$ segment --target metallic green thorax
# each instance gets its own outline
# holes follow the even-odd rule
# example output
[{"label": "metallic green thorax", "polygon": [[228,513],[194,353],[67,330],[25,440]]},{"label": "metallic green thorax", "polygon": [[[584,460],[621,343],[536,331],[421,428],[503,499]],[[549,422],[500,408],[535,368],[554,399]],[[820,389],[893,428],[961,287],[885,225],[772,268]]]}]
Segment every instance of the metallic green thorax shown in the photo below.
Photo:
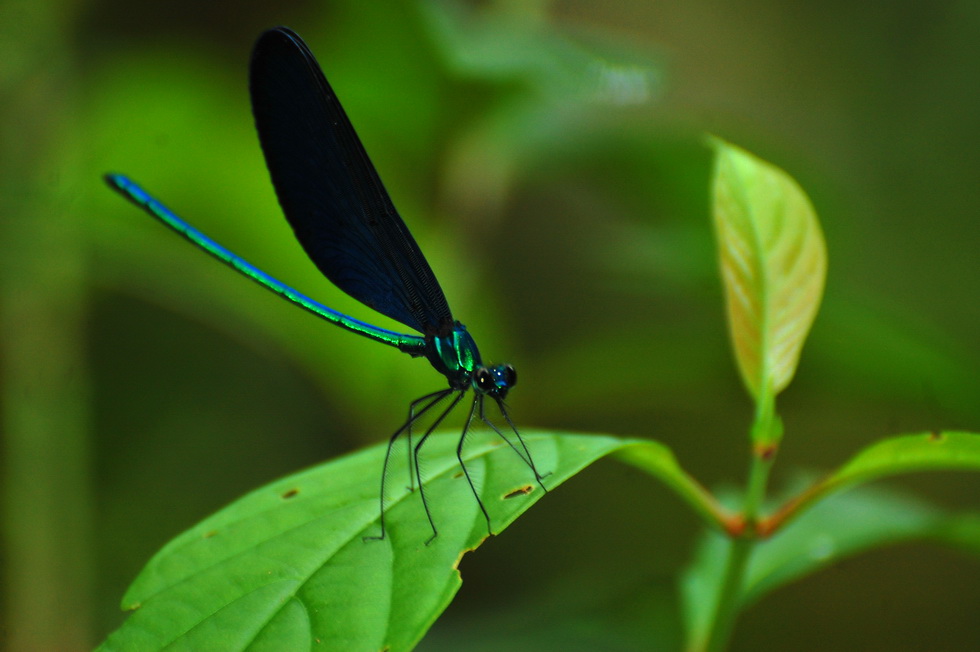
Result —
[{"label": "metallic green thorax", "polygon": [[441,336],[437,335],[427,338],[426,357],[436,370],[445,375],[451,387],[457,390],[463,390],[468,389],[473,373],[477,368],[482,366],[482,360],[476,344],[464,325],[456,321],[452,330],[448,335]]},{"label": "metallic green thorax", "polygon": [[512,366],[506,364],[487,367],[483,365],[477,345],[463,324],[456,321],[451,332],[446,335],[434,335],[426,337],[425,355],[434,368],[445,376],[449,382],[450,388],[457,391],[466,391],[471,387],[480,396],[486,395],[496,399],[503,399],[511,387],[516,384],[516,373]]}]

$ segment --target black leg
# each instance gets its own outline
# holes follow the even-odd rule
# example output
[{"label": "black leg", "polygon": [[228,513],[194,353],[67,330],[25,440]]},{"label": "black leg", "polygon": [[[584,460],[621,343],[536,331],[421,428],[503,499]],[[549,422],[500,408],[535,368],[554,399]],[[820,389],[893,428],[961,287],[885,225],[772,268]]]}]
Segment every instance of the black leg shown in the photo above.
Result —
[{"label": "black leg", "polygon": [[[432,406],[442,400],[446,395],[449,390],[439,390],[439,391],[428,394],[415,400],[410,403],[408,418],[406,424],[407,428],[403,427],[406,432],[407,440],[407,460],[410,479],[409,491],[414,491],[414,482],[415,480],[414,467],[412,463],[412,428],[417,418],[428,411]],[[433,399],[430,403],[424,406],[416,416],[416,409],[419,404],[424,402],[429,399]]]},{"label": "black leg", "polygon": [[482,414],[483,410],[483,395],[477,393],[472,404],[457,446],[457,458],[473,494],[486,520],[488,533],[489,535],[493,535],[490,518],[487,510],[481,499],[464,461],[462,456],[462,452],[465,440],[478,403]]},{"label": "black leg", "polygon": [[517,455],[521,458],[524,463],[533,469],[533,464],[530,459],[530,455],[526,453],[526,446],[523,451],[486,416],[484,403],[481,400],[480,405],[479,416],[481,420],[487,425],[504,441],[508,444]]},{"label": "black leg", "polygon": [[502,400],[497,397],[496,401],[500,410],[506,421],[514,433],[524,453],[523,455],[516,447],[486,416],[481,407],[481,419],[488,425],[509,444],[521,458],[530,468],[534,474],[536,481],[545,493],[548,491],[542,482],[543,478],[551,474],[551,471],[543,475],[538,472],[526,443],[521,436],[518,430],[509,415]]},{"label": "black leg", "polygon": [[[379,519],[381,531],[380,535],[375,537],[363,537],[364,540],[383,540],[386,534],[385,523],[385,501],[388,467],[393,446],[398,437],[406,430],[410,431],[412,425],[442,399],[455,390],[445,389],[424,396],[412,402],[409,419],[392,434],[389,441],[382,469],[380,499],[380,514]],[[415,406],[428,399],[432,400],[415,413]],[[409,447],[409,458],[410,476],[412,471],[411,447]]]},{"label": "black leg", "polygon": [[[434,540],[438,533],[426,498],[424,486],[419,465],[419,457],[421,449],[425,442],[433,432],[450,412],[454,409],[464,395],[465,391],[460,391],[450,404],[427,429],[416,445],[413,454],[414,458],[415,474],[419,481],[419,493],[421,497],[424,509],[432,531],[432,536],[425,542],[427,546]],[[446,395],[456,390],[448,389],[444,391]],[[433,403],[426,407],[431,407]]]}]

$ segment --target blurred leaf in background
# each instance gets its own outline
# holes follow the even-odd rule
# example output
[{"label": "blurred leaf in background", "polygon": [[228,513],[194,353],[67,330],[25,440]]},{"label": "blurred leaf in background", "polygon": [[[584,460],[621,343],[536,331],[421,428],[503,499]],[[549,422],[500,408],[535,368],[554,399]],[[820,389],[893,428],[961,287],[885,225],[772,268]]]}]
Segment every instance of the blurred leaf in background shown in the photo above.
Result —
[{"label": "blurred leaf in background", "polygon": [[[980,416],[978,168],[980,7],[912,0],[884,5],[791,2],[715,3],[488,2],[399,0],[257,3],[4,2],[0,7],[0,106],[5,124],[0,142],[0,305],[4,486],[4,631],[13,632],[11,650],[88,648],[122,621],[118,598],[151,554],[176,533],[261,483],[390,435],[409,399],[442,384],[427,366],[322,324],[260,291],[172,236],[103,187],[102,172],[125,171],[205,232],[298,289],[356,317],[364,310],[325,281],[301,252],[277,206],[251,122],[246,85],[248,52],[262,28],[287,23],[310,43],[457,313],[478,339],[485,357],[516,364],[522,385],[508,398],[518,425],[656,436],[706,483],[733,479],[749,414],[727,344],[708,210],[709,157],[699,133],[714,132],[784,166],[805,188],[820,212],[832,263],[822,310],[780,413],[794,436],[782,450],[780,468],[832,466],[883,434],[931,428],[975,426]],[[669,577],[687,560],[697,521],[665,492],[650,494],[638,473],[601,463],[555,493],[464,563],[464,589],[420,649],[460,649],[469,622],[500,623],[499,639],[525,640],[542,621],[512,617],[514,605],[568,605],[550,612],[557,631],[609,629],[625,650],[637,639],[618,616],[635,577]],[[980,569],[905,545],[888,552],[887,563],[844,563],[756,605],[740,628],[733,649],[904,649],[976,647]],[[966,477],[908,480],[941,505],[975,505],[979,481]],[[635,600],[671,623],[677,612],[660,593],[645,591]],[[544,544],[555,531],[575,545]]]}]

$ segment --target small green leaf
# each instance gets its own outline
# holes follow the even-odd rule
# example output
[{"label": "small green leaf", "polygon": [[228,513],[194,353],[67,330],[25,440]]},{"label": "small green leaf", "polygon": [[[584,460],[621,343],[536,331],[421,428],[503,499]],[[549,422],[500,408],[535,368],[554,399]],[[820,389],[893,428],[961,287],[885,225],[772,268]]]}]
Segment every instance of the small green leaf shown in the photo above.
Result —
[{"label": "small green leaf", "polygon": [[864,552],[907,541],[928,539],[949,542],[946,535],[950,528],[976,520],[977,516],[951,514],[918,498],[888,487],[862,487],[853,491],[828,498],[792,524],[758,546],[749,565],[744,591],[744,607],[779,587],[804,577],[843,559]]},{"label": "small green leaf", "polygon": [[[406,650],[413,647],[449,603],[462,582],[456,569],[461,556],[487,539],[486,525],[456,459],[457,433],[434,434],[425,446],[422,471],[428,500],[440,535],[425,546],[431,532],[417,491],[409,491],[405,449],[393,453],[388,486],[387,539],[367,542],[362,537],[378,535],[380,473],[386,446],[381,444],[290,476],[248,494],[171,541],[146,566],[126,594],[122,606],[135,612],[102,644],[101,650],[218,649],[225,651],[305,649]],[[524,462],[499,440],[475,432],[464,449],[465,461],[498,533],[544,495]],[[524,437],[550,489],[557,486],[595,460],[614,451],[647,442],[609,437],[539,433],[524,433]]]},{"label": "small green leaf", "polygon": [[873,480],[888,475],[921,471],[951,469],[980,470],[980,434],[958,431],[932,432],[894,437],[872,444],[861,451],[834,473],[829,482],[835,485],[846,485]]},{"label": "small green leaf", "polygon": [[774,396],[787,386],[794,374],[803,344],[817,312],[823,291],[826,269],[825,244],[815,212],[809,200],[797,183],[782,170],[726,142],[712,138],[716,159],[713,183],[713,214],[731,338],[742,377],[752,397]]},{"label": "small green leaf", "polygon": [[[918,498],[884,487],[861,487],[850,492],[830,497],[769,539],[759,543],[753,551],[746,573],[740,608],[744,609],[776,589],[814,573],[845,558],[889,545],[916,540],[927,540],[954,546],[980,557],[980,514],[951,514]],[[716,602],[732,540],[713,532],[707,532],[699,543],[695,557],[682,575],[681,590],[683,609],[689,641],[705,640]]]},{"label": "small green leaf", "polygon": [[762,527],[768,531],[784,526],[787,521],[795,518],[830,493],[897,474],[941,470],[965,470],[980,471],[980,434],[958,431],[949,431],[903,435],[887,439],[868,446],[829,476],[781,507],[774,515],[763,521]]}]

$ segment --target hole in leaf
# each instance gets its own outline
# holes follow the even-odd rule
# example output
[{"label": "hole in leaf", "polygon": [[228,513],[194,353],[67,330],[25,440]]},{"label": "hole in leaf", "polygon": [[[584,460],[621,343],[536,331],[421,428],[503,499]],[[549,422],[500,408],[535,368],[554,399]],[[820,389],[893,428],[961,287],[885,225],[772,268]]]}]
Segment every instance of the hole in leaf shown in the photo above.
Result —
[{"label": "hole in leaf", "polygon": [[524,485],[504,495],[503,499],[508,499],[516,497],[522,495],[526,495],[533,491],[533,487],[530,485]]}]

